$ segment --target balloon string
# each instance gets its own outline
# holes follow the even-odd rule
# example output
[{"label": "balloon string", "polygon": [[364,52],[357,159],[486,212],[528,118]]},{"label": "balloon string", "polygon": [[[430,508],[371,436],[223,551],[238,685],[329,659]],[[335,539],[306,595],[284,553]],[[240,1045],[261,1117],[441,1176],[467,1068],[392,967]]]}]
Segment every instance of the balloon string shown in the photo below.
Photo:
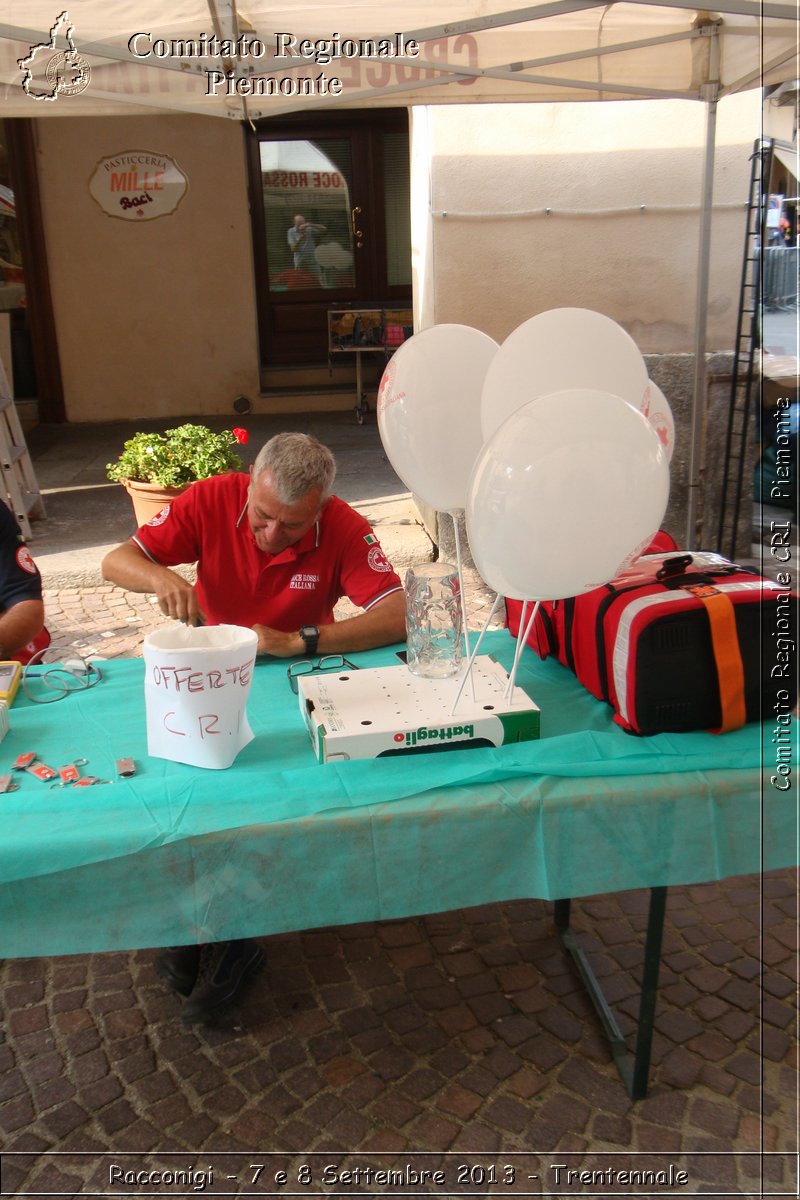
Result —
[{"label": "balloon string", "polygon": [[508,701],[513,693],[513,685],[512,681],[515,677],[517,664],[521,653],[521,644],[523,637],[523,632],[526,622],[529,602],[527,598],[522,601],[522,606],[520,614],[520,619],[515,647],[515,653],[511,670],[504,694],[504,699]]},{"label": "balloon string", "polygon": [[[458,523],[455,510],[450,510],[450,514],[453,524],[457,564],[457,570],[459,582],[462,620],[462,628],[465,658],[469,660],[469,637],[466,604],[466,597],[463,578],[463,568]],[[471,688],[472,700],[476,701],[474,678],[470,671],[469,675]]]},{"label": "balloon string", "polygon": [[454,714],[459,700],[462,694],[467,678],[471,673],[473,664],[484,636],[494,615],[502,599],[501,595],[497,593],[492,607],[487,617],[468,662],[467,668],[464,676],[461,681],[459,688],[450,712],[451,718]]},{"label": "balloon string", "polygon": [[518,665],[522,650],[527,642],[530,632],[534,625],[539,609],[540,601],[536,600],[530,618],[523,632],[523,624],[527,602],[524,602],[521,616],[513,665],[505,696],[507,700],[512,701]]}]

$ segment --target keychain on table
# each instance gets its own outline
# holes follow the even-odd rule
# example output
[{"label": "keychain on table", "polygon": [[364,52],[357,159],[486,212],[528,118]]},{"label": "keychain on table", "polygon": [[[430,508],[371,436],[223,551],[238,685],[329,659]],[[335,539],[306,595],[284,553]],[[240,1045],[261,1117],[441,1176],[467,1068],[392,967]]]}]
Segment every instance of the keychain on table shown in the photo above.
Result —
[{"label": "keychain on table", "polygon": [[20,754],[12,765],[12,770],[15,771],[27,770],[36,759],[38,754],[35,752],[26,752],[21,754]]},{"label": "keychain on table", "polygon": [[76,777],[60,782],[55,782],[51,784],[51,788],[62,788],[66,787],[77,788],[82,788],[111,783],[111,780],[103,779],[93,775],[79,776],[76,771]]},{"label": "keychain on table", "polygon": [[66,764],[58,769],[58,774],[60,778],[60,782],[59,786],[64,786],[78,781],[80,777],[79,767],[87,765],[88,761],[86,758],[77,758],[73,762]]},{"label": "keychain on table", "polygon": [[33,775],[40,780],[46,782],[55,779],[58,773],[53,768],[42,762],[37,761],[24,768],[27,772]]},{"label": "keychain on table", "polygon": [[26,752],[19,755],[12,765],[12,771],[26,771],[42,781],[47,782],[56,778],[58,772],[44,763],[38,761],[36,752]]}]

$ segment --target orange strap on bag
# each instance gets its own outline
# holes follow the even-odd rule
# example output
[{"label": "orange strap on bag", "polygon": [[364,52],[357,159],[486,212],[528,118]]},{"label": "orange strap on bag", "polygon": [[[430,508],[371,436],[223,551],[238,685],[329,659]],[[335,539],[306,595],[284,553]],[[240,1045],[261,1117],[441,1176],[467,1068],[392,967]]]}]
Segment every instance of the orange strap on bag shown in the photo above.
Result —
[{"label": "orange strap on bag", "polygon": [[746,722],[746,710],[744,690],[744,671],[739,644],[734,607],[728,596],[708,584],[688,588],[704,605],[709,618],[712,646],[718,676],[721,710],[721,725],[711,733],[723,733],[742,727]]}]

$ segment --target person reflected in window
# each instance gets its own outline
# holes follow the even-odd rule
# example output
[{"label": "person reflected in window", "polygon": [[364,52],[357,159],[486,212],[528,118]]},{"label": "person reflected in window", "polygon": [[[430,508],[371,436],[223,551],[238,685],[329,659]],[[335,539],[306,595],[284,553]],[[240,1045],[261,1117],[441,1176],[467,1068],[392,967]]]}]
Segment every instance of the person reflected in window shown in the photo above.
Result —
[{"label": "person reflected in window", "polygon": [[287,232],[287,242],[292,253],[294,269],[310,272],[322,284],[322,272],[316,258],[317,236],[326,233],[326,226],[316,223],[307,221],[303,214],[297,214],[292,225]]}]

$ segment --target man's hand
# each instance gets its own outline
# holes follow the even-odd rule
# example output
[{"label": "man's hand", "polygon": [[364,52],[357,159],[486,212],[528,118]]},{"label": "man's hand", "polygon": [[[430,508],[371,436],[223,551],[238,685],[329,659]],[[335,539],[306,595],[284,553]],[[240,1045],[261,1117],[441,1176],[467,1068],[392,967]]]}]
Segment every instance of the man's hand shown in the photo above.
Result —
[{"label": "man's hand", "polygon": [[193,625],[204,622],[204,616],[199,607],[194,586],[170,568],[155,563],[145,555],[137,544],[130,541],[120,545],[106,555],[102,564],[103,577],[118,586],[130,591],[151,593],[156,596],[161,611],[165,616]]},{"label": "man's hand", "polygon": [[165,616],[189,625],[203,624],[205,619],[199,607],[195,587],[182,577],[169,569],[165,569],[164,573],[158,577],[155,593],[161,611]]},{"label": "man's hand", "polygon": [[288,633],[279,631],[260,624],[255,624],[252,628],[257,633],[258,639],[257,653],[270,655],[278,658],[301,657],[305,655],[305,646],[298,632]]}]

